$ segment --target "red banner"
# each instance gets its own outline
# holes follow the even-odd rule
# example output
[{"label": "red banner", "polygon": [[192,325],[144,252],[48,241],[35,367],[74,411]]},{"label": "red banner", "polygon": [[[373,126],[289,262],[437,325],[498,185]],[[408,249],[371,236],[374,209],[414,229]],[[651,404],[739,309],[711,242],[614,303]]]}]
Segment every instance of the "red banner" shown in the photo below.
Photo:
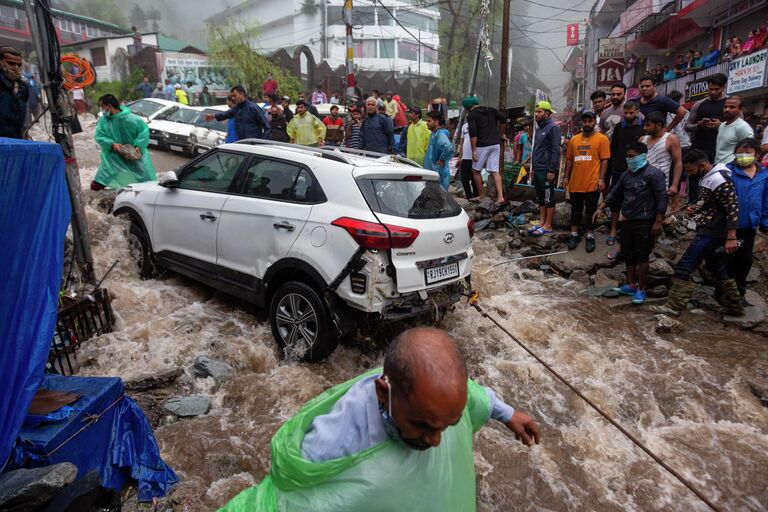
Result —
[{"label": "red banner", "polygon": [[579,30],[579,26],[577,22],[573,24],[567,24],[567,46],[574,46],[578,44],[579,36],[578,34]]}]

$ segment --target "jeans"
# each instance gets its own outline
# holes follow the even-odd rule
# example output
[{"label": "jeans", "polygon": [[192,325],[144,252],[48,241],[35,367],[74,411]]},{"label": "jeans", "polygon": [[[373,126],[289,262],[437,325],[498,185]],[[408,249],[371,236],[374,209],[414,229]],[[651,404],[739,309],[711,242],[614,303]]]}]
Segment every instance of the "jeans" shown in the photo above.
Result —
[{"label": "jeans", "polygon": [[724,238],[716,238],[700,235],[696,236],[678,262],[675,267],[675,278],[686,281],[690,280],[691,274],[699,267],[702,262],[706,261],[707,268],[716,280],[721,281],[725,280],[729,278],[725,263],[724,242]]},{"label": "jeans", "polygon": [[[598,190],[593,192],[570,192],[570,200],[572,208],[571,213],[571,226],[583,226],[590,230],[594,228],[593,218],[594,214],[597,209],[600,193]],[[586,209],[586,222],[582,223],[582,214]]]}]

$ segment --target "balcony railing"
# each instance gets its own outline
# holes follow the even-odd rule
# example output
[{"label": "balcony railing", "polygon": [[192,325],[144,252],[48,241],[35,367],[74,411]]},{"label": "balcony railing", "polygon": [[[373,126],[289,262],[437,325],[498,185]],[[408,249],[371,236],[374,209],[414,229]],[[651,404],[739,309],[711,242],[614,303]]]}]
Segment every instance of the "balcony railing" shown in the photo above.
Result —
[{"label": "balcony railing", "polygon": [[700,79],[711,76],[718,73],[728,74],[728,62],[723,62],[721,63],[701,70],[693,74],[687,75],[661,84],[657,86],[657,89],[660,94],[666,95],[670,92],[676,90],[684,94],[686,85],[691,82]]}]

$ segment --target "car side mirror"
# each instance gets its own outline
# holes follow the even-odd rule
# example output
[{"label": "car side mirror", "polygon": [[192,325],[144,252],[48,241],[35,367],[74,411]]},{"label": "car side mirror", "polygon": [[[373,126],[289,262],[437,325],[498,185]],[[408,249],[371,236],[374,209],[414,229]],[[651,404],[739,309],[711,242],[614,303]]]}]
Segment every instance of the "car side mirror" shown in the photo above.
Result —
[{"label": "car side mirror", "polygon": [[179,185],[179,179],[174,171],[169,171],[161,176],[158,180],[158,184],[166,188],[177,188]]}]

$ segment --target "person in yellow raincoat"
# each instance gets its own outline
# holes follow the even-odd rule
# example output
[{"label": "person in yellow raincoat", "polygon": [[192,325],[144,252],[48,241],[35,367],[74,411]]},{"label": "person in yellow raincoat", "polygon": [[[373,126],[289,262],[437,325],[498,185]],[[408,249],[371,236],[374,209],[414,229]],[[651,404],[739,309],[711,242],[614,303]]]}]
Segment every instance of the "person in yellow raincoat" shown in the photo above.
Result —
[{"label": "person in yellow raincoat", "polygon": [[176,101],[179,103],[185,105],[189,105],[188,96],[187,92],[183,89],[181,85],[177,84],[174,86]]},{"label": "person in yellow raincoat", "polygon": [[116,97],[109,93],[99,98],[99,104],[103,114],[98,122],[95,133],[95,139],[101,150],[101,161],[96,175],[91,185],[91,190],[99,190],[107,187],[116,188],[134,183],[156,180],[156,173],[147,149],[149,142],[149,129],[145,121],[120,104]]},{"label": "person in yellow raincoat", "polygon": [[287,129],[288,136],[293,143],[302,145],[313,146],[323,145],[326,132],[326,127],[318,118],[307,111],[307,105],[305,101],[301,99],[296,102],[296,114],[288,124]]},{"label": "person in yellow raincoat", "polygon": [[271,442],[272,464],[270,472],[257,486],[244,490],[222,508],[220,512],[375,512],[406,511],[473,512],[476,508],[476,485],[472,435],[491,419],[502,423],[528,447],[540,441],[539,426],[526,414],[507,405],[491,390],[469,379],[464,361],[453,339],[446,332],[433,328],[415,328],[400,334],[387,349],[383,367],[331,388],[310,401],[278,430]]}]

